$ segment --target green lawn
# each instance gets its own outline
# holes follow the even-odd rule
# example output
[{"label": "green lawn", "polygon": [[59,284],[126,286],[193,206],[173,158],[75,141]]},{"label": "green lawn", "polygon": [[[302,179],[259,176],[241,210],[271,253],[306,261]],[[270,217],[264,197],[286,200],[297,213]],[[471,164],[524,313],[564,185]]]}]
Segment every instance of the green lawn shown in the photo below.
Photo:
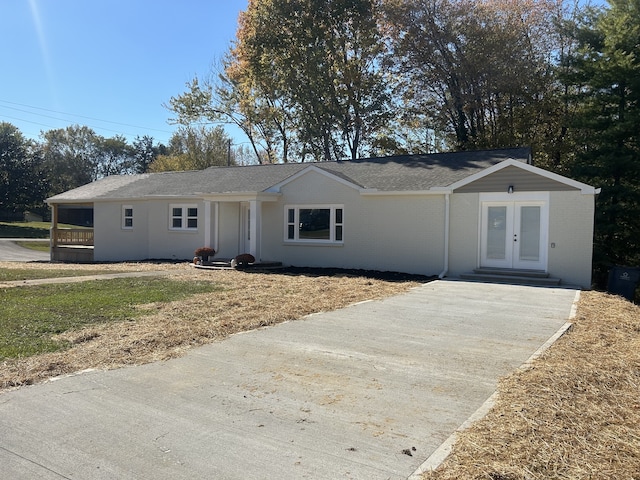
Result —
[{"label": "green lawn", "polygon": [[70,345],[52,340],[52,336],[90,324],[129,320],[143,314],[133,306],[155,302],[166,302],[182,299],[194,294],[210,292],[220,288],[208,282],[185,282],[161,278],[127,278],[76,283],[11,288],[0,291],[0,359],[23,357],[66,349]]},{"label": "green lawn", "polygon": [[48,239],[43,241],[35,241],[13,242],[20,246],[28,249],[43,252],[50,252],[50,244]]},{"label": "green lawn", "polygon": [[[51,225],[49,222],[0,222],[0,238],[40,238],[44,239],[49,238],[49,234]],[[58,224],[58,228],[72,228],[76,229],[85,227],[63,224]]]},{"label": "green lawn", "polygon": [[107,271],[98,269],[94,270],[75,270],[53,269],[45,269],[41,270],[33,269],[17,269],[0,268],[0,281],[17,281],[48,278],[69,277],[91,275],[98,275],[108,273],[120,273],[123,271]]}]

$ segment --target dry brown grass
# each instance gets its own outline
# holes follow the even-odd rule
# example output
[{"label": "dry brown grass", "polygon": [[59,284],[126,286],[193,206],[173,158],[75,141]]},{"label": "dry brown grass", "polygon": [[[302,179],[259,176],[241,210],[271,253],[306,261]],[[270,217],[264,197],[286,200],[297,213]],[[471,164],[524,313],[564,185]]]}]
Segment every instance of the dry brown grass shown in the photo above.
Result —
[{"label": "dry brown grass", "polygon": [[48,270],[52,269],[59,270],[84,270],[91,271],[100,270],[106,273],[132,271],[130,272],[168,270],[185,271],[189,265],[184,263],[142,262],[91,264],[56,263],[44,262],[0,262],[0,269],[40,270]]},{"label": "dry brown grass", "polygon": [[640,479],[640,308],[618,297],[596,292],[582,292],[573,328],[527,370],[517,372],[500,382],[497,402],[488,415],[459,436],[452,453],[438,470],[424,475],[424,479],[448,480],[453,479],[525,480],[544,479]]},{"label": "dry brown grass", "polygon": [[[149,314],[129,322],[92,326],[60,335],[60,339],[72,342],[74,346],[70,350],[2,362],[0,372],[0,389],[35,383],[54,377],[91,368],[106,369],[167,359],[183,354],[188,348],[223,339],[234,333],[296,319],[315,312],[335,310],[359,301],[380,298],[406,291],[418,283],[409,281],[393,282],[349,275],[317,276],[201,270],[194,269],[186,264],[131,264],[103,265],[105,273],[115,270],[121,271],[176,270],[169,278],[181,280],[209,280],[223,287],[223,291],[196,295],[184,301],[146,305],[142,307]],[[65,268],[95,270],[97,266],[21,264],[19,268]],[[16,264],[0,264],[0,268],[16,268]]]}]

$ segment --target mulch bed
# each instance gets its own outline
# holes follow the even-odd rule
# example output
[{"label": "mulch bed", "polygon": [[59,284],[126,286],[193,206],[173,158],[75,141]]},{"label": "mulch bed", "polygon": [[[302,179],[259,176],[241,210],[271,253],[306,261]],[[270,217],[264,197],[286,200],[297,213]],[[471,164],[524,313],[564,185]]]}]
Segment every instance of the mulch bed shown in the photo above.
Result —
[{"label": "mulch bed", "polygon": [[497,402],[488,415],[459,436],[452,453],[438,470],[424,475],[425,479],[451,480],[456,479],[522,480],[563,479],[619,479],[640,480],[640,307],[619,297],[591,291],[582,293],[573,327],[527,370],[514,373],[500,382]]}]

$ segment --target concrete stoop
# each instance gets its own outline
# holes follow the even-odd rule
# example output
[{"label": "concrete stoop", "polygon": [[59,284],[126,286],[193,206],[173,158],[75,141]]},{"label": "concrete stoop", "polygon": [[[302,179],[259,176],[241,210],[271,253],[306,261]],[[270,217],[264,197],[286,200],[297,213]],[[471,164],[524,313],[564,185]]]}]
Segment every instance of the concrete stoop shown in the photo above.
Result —
[{"label": "concrete stoop", "polygon": [[562,283],[560,278],[551,277],[548,273],[540,270],[509,269],[491,268],[475,268],[473,272],[461,274],[460,279],[490,283],[498,283],[543,286],[558,286]]},{"label": "concrete stoop", "polygon": [[211,270],[230,270],[234,269],[247,270],[267,270],[283,268],[282,262],[269,261],[265,261],[249,264],[243,267],[233,267],[231,263],[231,259],[220,259],[211,262],[207,262],[204,264],[193,264],[193,267],[200,269]]}]

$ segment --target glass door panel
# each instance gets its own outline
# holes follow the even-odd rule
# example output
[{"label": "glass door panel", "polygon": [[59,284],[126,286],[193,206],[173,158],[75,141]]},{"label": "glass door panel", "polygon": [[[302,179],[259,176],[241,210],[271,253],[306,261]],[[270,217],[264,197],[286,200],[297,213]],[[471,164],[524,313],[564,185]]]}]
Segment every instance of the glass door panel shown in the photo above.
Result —
[{"label": "glass door panel", "polygon": [[506,252],[507,244],[506,239],[507,217],[507,206],[489,206],[487,213],[487,248],[486,255],[487,259],[496,260],[502,260],[506,259]]},{"label": "glass door panel", "polygon": [[519,253],[517,257],[520,261],[529,261],[538,262],[540,259],[540,230],[541,206],[520,206],[520,218]]}]

